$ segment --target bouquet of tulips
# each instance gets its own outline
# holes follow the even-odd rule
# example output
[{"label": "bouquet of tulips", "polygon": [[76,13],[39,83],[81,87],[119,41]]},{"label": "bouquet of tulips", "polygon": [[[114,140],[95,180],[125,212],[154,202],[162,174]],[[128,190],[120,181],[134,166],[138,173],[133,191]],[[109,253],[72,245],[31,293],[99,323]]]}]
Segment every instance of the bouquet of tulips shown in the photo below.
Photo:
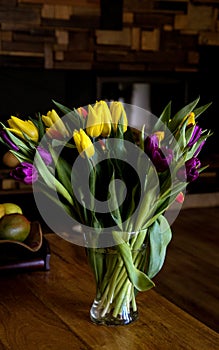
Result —
[{"label": "bouquet of tulips", "polygon": [[[53,109],[45,115],[39,114],[27,120],[12,116],[5,124],[1,123],[0,139],[6,145],[19,161],[18,166],[9,172],[13,178],[28,184],[37,184],[41,191],[60,208],[60,212],[72,219],[72,226],[79,224],[82,229],[79,233],[83,239],[88,252],[88,257],[94,272],[97,284],[97,299],[101,300],[101,317],[112,312],[114,318],[122,313],[121,299],[128,293],[127,301],[136,310],[135,296],[137,291],[147,290],[154,286],[152,279],[160,270],[164,262],[167,246],[171,239],[171,228],[164,214],[175,200],[183,201],[183,192],[189,182],[194,181],[204,169],[201,165],[198,155],[210,133],[199,126],[197,119],[210,105],[198,107],[199,97],[172,116],[170,101],[159,117],[155,119],[148,130],[144,124],[139,131],[129,125],[129,116],[128,105],[124,106],[120,101],[109,102],[100,100],[93,105],[71,109],[57,102],[53,101],[61,116]],[[101,248],[117,250],[118,258],[108,256],[107,264],[97,252]],[[141,249],[142,244],[146,244],[147,258],[141,258],[135,253]],[[74,234],[70,232],[62,236],[74,242]]]}]

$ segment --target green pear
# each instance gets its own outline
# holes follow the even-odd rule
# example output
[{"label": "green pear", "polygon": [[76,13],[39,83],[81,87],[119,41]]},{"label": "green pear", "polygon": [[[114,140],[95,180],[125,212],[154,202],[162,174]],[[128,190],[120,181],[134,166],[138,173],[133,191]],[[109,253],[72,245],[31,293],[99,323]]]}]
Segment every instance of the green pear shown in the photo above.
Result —
[{"label": "green pear", "polygon": [[22,214],[15,213],[15,214],[4,215],[0,220],[0,239],[3,240],[10,240],[23,242],[27,237],[30,233],[31,225],[30,221]]}]

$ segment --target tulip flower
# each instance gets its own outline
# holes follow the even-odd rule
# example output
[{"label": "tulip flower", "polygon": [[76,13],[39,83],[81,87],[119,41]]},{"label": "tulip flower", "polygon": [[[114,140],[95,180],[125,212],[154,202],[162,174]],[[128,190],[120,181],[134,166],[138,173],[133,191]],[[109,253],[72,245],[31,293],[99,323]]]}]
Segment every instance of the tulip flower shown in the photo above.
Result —
[{"label": "tulip flower", "polygon": [[86,118],[88,113],[86,109],[82,107],[78,107],[80,108],[77,108],[77,113],[78,111],[79,115],[85,119]]},{"label": "tulip flower", "polygon": [[63,134],[62,134],[57,130],[53,128],[55,127],[49,127],[51,128],[46,128],[46,135],[49,136],[50,140],[51,139],[63,140]]},{"label": "tulip flower", "polygon": [[148,155],[155,167],[158,172],[163,172],[168,169],[173,159],[173,153],[171,149],[163,148],[159,148],[159,141],[157,135],[153,134],[153,135],[148,136],[145,141],[144,148],[146,154]]},{"label": "tulip flower", "polygon": [[50,153],[45,149],[39,146],[38,145],[37,149],[41,157],[46,165],[48,165],[52,163],[52,157]]},{"label": "tulip flower", "polygon": [[10,172],[10,176],[11,176],[16,180],[24,182],[26,184],[31,184],[36,181],[37,181],[38,177],[38,173],[36,169],[33,164],[26,162],[21,162],[19,166],[18,166]]},{"label": "tulip flower", "polygon": [[196,113],[192,112],[187,116],[188,120],[187,124],[191,126],[194,126],[195,124],[195,114]]},{"label": "tulip flower", "polygon": [[88,105],[88,112],[87,119],[86,130],[87,134],[91,137],[99,137],[101,134],[102,130],[102,126],[101,113],[97,112],[91,105]]},{"label": "tulip flower", "polygon": [[185,198],[183,192],[181,192],[177,195],[176,199],[176,203],[177,202],[181,204],[183,203]]},{"label": "tulip flower", "polygon": [[126,113],[122,103],[117,101],[113,101],[110,106],[110,109],[112,118],[113,128],[115,133],[118,127],[118,123],[122,120],[120,119],[123,118],[122,125],[123,123],[123,132],[126,132],[128,123]]},{"label": "tulip flower", "polygon": [[112,120],[110,111],[108,106],[106,102],[101,100],[102,101],[96,102],[97,103],[93,107],[102,123],[102,127],[101,136],[106,137],[107,137],[110,135],[111,131],[111,126]]},{"label": "tulip flower", "polygon": [[192,158],[185,162],[185,167],[178,170],[177,175],[178,179],[182,181],[192,182],[193,181],[197,179],[199,175],[199,173],[197,169],[199,169],[201,165],[201,163],[199,159],[195,157]]},{"label": "tulip flower", "polygon": [[13,143],[8,135],[6,131],[2,130],[0,132],[0,136],[3,140],[12,150],[19,151],[19,149],[16,144]]},{"label": "tulip flower", "polygon": [[[42,115],[42,119],[44,123],[47,127],[46,131],[47,131],[50,136],[53,135],[53,130],[54,130],[56,135],[58,135],[59,136],[56,138],[60,138],[60,136],[64,137],[68,137],[69,135],[69,133],[60,117],[59,117],[57,113],[53,108],[52,110],[48,112],[46,116],[44,115]],[[51,135],[50,133],[51,130]]]},{"label": "tulip flower", "polygon": [[23,139],[25,139],[25,133],[32,141],[37,142],[38,142],[39,136],[38,130],[37,128],[32,121],[29,120],[25,121],[13,116],[10,117],[12,118],[8,120],[8,122],[9,126],[11,127],[6,129],[10,131],[13,133],[17,136]]},{"label": "tulip flower", "polygon": [[85,158],[84,153],[85,152],[87,157],[89,158],[93,156],[95,152],[94,147],[89,137],[84,131],[83,129],[78,130],[74,130],[73,134],[73,138],[78,151],[83,158]]},{"label": "tulip flower", "polygon": [[200,137],[202,132],[202,128],[201,128],[197,125],[195,125],[193,130],[192,135],[188,143],[188,147],[190,147],[194,145],[198,140]]}]

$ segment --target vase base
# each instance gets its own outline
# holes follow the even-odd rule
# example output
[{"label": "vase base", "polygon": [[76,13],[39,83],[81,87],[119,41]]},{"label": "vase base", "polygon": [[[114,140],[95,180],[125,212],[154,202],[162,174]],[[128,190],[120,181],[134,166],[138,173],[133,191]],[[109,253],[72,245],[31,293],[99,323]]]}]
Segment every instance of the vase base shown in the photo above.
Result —
[{"label": "vase base", "polygon": [[113,310],[112,313],[104,314],[104,317],[103,314],[103,310],[99,308],[99,302],[95,300],[91,308],[90,313],[90,318],[92,322],[98,325],[105,325],[109,326],[126,325],[132,323],[138,319],[138,313],[137,309],[136,311],[130,310],[128,313],[126,307],[124,307],[121,314],[117,315],[117,317],[113,316]]},{"label": "vase base", "polygon": [[96,324],[99,325],[116,326],[123,325],[127,325],[131,323],[132,323],[138,319],[138,315],[137,317],[128,317],[130,318],[125,320],[121,319],[121,320],[117,318],[107,318],[107,317],[100,319],[92,318],[94,317],[90,316],[91,321]]}]

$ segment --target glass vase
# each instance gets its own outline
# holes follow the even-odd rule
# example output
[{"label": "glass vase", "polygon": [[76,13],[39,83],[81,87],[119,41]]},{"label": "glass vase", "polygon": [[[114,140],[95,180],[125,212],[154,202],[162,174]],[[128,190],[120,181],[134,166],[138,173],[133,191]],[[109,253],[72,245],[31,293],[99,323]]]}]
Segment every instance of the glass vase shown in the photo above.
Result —
[{"label": "glass vase", "polygon": [[[128,275],[124,261],[117,246],[113,247],[101,248],[87,248],[88,261],[91,267],[95,279],[96,289],[96,294],[90,310],[90,318],[95,324],[114,325],[126,325],[138,319],[138,310],[136,300],[137,292],[138,292]],[[131,254],[134,265],[138,270],[143,271],[145,270],[147,251],[145,243],[138,249],[131,249]]]}]

